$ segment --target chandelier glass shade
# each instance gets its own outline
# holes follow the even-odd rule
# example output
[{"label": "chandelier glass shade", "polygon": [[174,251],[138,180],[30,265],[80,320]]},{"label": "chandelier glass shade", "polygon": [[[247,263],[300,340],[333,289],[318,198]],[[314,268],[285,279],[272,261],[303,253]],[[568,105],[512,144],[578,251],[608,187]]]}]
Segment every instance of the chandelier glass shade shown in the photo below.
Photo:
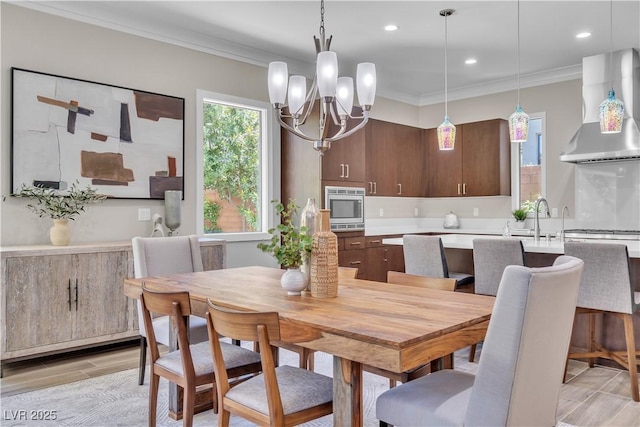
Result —
[{"label": "chandelier glass shade", "polygon": [[448,112],[448,92],[447,45],[448,30],[447,27],[447,18],[454,13],[454,9],[444,9],[439,12],[439,15],[445,17],[445,61],[444,59],[445,67],[445,114],[444,121],[437,127],[437,134],[439,150],[453,150],[455,146],[456,127],[449,121]]},{"label": "chandelier glass shade", "polygon": [[609,70],[611,86],[608,96],[599,106],[599,117],[601,133],[604,134],[612,134],[621,132],[624,115],[624,106],[623,102],[617,99],[613,87],[613,49],[612,45],[613,35],[613,0],[611,0],[610,5],[610,52],[609,56],[610,62]]},{"label": "chandelier glass shade", "polygon": [[[314,36],[316,51],[316,73],[312,84],[307,92],[307,79],[300,75],[293,75],[289,77],[287,64],[279,61],[270,63],[268,73],[268,88],[270,101],[277,113],[277,119],[282,127],[297,136],[314,144],[314,149],[322,153],[331,147],[331,143],[348,136],[364,127],[368,120],[370,110],[374,102],[376,90],[376,71],[374,63],[361,63],[357,65],[356,79],[357,97],[363,114],[353,117],[352,112],[354,101],[354,83],[352,77],[339,77],[337,54],[329,50],[332,37],[325,39],[324,22],[324,0],[321,0],[321,11],[320,40]],[[319,125],[317,134],[307,135],[301,129],[309,117],[317,99],[319,99]],[[357,125],[347,130],[348,119],[359,120]],[[337,129],[330,136],[329,131],[331,122],[335,125],[332,129]]]},{"label": "chandelier glass shade", "polygon": [[529,117],[522,109],[520,102],[520,9],[519,0],[518,0],[517,5],[517,67],[517,106],[515,112],[511,114],[508,121],[509,125],[510,141],[513,143],[519,143],[526,142],[528,138]]}]

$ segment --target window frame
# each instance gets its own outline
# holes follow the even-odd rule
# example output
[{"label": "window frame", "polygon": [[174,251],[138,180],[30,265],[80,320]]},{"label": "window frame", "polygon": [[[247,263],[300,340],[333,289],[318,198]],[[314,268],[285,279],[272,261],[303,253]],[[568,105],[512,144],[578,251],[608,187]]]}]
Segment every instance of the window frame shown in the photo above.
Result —
[{"label": "window frame", "polygon": [[[199,89],[196,90],[196,227],[196,232],[198,236],[223,239],[230,242],[237,241],[257,241],[269,239],[271,235],[266,231],[275,224],[275,216],[272,211],[270,201],[280,197],[280,137],[279,126],[275,126],[273,110],[269,103],[253,99],[243,98],[221,93]],[[261,186],[260,199],[260,217],[261,231],[250,232],[204,233],[204,156],[203,152],[204,134],[204,102],[219,103],[237,107],[254,109],[261,112],[262,140],[260,158],[260,182]]]},{"label": "window frame", "polygon": [[[522,201],[520,191],[521,176],[520,163],[520,143],[517,144],[518,149],[513,148],[517,145],[512,142],[511,157],[511,174],[512,196],[512,209],[515,210],[520,208]],[[546,112],[529,113],[530,119],[541,119],[541,137],[542,141],[539,144],[541,156],[540,155],[541,171],[541,187],[540,191],[541,197],[546,198],[547,156],[546,120]],[[533,218],[533,212],[529,212],[528,216]]]}]

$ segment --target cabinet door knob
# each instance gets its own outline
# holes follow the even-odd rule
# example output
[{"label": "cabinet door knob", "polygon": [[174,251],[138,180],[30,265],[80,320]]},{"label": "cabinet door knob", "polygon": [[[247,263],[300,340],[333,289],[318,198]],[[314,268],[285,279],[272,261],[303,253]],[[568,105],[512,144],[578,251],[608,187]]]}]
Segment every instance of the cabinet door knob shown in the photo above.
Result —
[{"label": "cabinet door knob", "polygon": [[345,178],[349,178],[349,164],[346,164],[346,174]]}]

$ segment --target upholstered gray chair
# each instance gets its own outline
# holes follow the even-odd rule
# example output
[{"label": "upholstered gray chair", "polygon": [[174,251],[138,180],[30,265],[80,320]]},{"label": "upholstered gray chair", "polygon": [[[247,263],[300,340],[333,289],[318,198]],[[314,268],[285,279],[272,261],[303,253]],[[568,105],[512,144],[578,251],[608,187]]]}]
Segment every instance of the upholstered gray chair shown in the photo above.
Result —
[{"label": "upholstered gray chair", "polygon": [[[580,258],[585,262],[585,268],[580,285],[576,314],[587,314],[590,318],[588,324],[589,348],[587,353],[570,353],[568,358],[588,358],[590,368],[594,365],[595,357],[605,358],[615,361],[629,371],[631,387],[631,396],[635,402],[640,401],[637,372],[637,367],[639,352],[636,347],[637,344],[634,337],[633,315],[640,307],[640,292],[634,292],[630,271],[630,265],[627,246],[623,244],[572,242],[566,242],[564,246],[565,254]],[[626,342],[626,351],[614,351],[603,347],[595,337],[595,315],[603,313],[609,313],[622,320],[624,326]]]},{"label": "upholstered gray chair", "polygon": [[403,250],[405,262],[405,272],[410,274],[429,277],[444,278],[452,278],[456,279],[457,286],[464,286],[473,283],[475,276],[464,273],[449,272],[444,248],[440,236],[403,235]]},{"label": "upholstered gray chair", "polygon": [[509,266],[505,269],[498,291],[476,375],[460,371],[442,370],[398,386],[380,395],[376,403],[376,415],[381,425],[412,426],[450,426],[477,425],[481,426],[542,425],[556,425],[556,412],[566,356],[568,350],[579,283],[584,264],[580,259],[561,255],[551,267],[531,268],[520,266]]},{"label": "upholstered gray chair", "polygon": [[[132,244],[134,260],[134,274],[136,278],[140,278],[202,271],[203,267],[199,243],[197,236],[186,236],[160,237],[150,238],[136,237],[132,239]],[[142,306],[140,300],[137,300],[140,338],[139,384],[143,385],[144,379],[146,362],[147,336],[143,323]],[[189,339],[192,344],[207,341],[208,337],[205,319],[195,316],[189,316]],[[153,318],[153,325],[157,342],[164,345],[169,345],[169,338],[170,318],[166,316],[158,316]]]},{"label": "upholstered gray chair", "polygon": [[[525,254],[522,241],[516,238],[510,239],[505,238],[487,239],[482,238],[473,240],[474,284],[474,292],[477,294],[496,296],[501,279],[505,268],[509,265],[525,265]],[[475,344],[470,347],[469,360],[470,362],[474,361],[476,346]]]}]

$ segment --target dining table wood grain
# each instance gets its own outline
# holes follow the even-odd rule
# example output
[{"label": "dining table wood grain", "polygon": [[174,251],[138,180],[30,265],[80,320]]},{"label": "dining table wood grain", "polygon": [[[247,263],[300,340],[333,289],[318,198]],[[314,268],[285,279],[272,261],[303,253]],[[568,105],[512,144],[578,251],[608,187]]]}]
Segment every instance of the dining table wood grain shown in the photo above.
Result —
[{"label": "dining table wood grain", "polygon": [[124,280],[124,294],[132,298],[140,298],[142,284],[151,289],[159,291],[189,291],[193,314],[203,316],[207,310],[207,298],[221,306],[241,310],[279,312],[282,341],[333,355],[334,407],[334,426],[361,426],[363,422],[362,391],[362,364],[400,373],[413,369],[482,340],[486,333],[495,298],[487,296],[346,278],[340,278],[338,296],[334,298],[316,298],[305,292],[300,296],[289,296],[280,285],[281,269],[257,266],[250,266],[158,277]]}]

